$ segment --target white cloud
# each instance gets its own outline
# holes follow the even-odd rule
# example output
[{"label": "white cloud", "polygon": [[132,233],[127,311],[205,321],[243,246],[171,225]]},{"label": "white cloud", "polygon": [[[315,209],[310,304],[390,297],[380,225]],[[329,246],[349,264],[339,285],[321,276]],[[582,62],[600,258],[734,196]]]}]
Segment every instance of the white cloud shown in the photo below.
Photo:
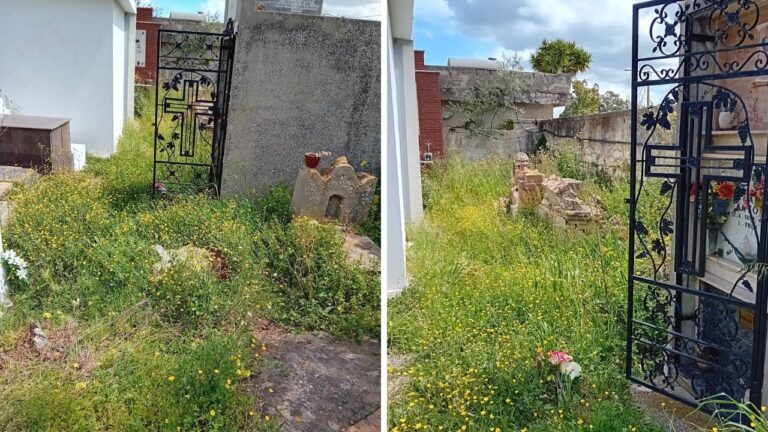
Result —
[{"label": "white cloud", "polygon": [[478,57],[501,57],[502,53],[518,53],[524,67],[530,69],[529,59],[531,54],[544,38],[552,39],[560,37],[575,41],[593,54],[593,66],[583,77],[598,82],[603,89],[609,89],[627,94],[631,75],[623,70],[631,64],[632,0],[422,0],[415,0],[415,14],[426,27],[438,35],[435,39],[439,41],[439,31],[448,31],[478,40],[489,41],[498,46],[495,52],[478,53]]},{"label": "white cloud", "polygon": [[220,19],[223,19],[225,10],[225,0],[206,0],[200,7],[202,11],[211,14],[217,14]]},{"label": "white cloud", "polygon": [[350,18],[360,19],[377,20],[381,20],[381,2],[378,0],[325,0],[323,7],[323,13],[327,15]]},{"label": "white cloud", "polygon": [[414,6],[414,17],[427,22],[437,22],[453,18],[454,13],[447,3],[447,0],[416,0]]}]

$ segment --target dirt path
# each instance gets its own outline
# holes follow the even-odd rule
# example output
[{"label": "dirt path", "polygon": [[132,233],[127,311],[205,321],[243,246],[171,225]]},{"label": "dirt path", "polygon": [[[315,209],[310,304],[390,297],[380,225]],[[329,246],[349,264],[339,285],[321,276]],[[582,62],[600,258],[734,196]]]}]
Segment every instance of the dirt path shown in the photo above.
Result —
[{"label": "dirt path", "polygon": [[327,334],[291,334],[270,323],[261,323],[261,331],[255,335],[258,341],[265,344],[264,364],[259,375],[254,381],[252,390],[262,404],[262,412],[281,420],[281,430],[289,432],[376,432],[380,430],[379,410],[380,406],[380,345],[378,341],[366,341],[358,343],[337,340]]}]

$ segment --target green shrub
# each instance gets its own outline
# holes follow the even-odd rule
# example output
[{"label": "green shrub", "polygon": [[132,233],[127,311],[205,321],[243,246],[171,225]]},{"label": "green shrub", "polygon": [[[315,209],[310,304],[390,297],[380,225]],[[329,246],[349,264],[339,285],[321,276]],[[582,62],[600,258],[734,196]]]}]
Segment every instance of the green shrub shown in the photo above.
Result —
[{"label": "green shrub", "polygon": [[281,292],[286,305],[284,319],[291,323],[314,329],[325,329],[357,336],[368,335],[376,337],[380,325],[372,312],[379,310],[379,281],[378,274],[347,263],[341,239],[335,228],[321,225],[300,217],[286,227],[274,221],[268,223],[256,237],[255,248],[267,277]]},{"label": "green shrub", "polygon": [[577,179],[578,180],[584,180],[585,176],[581,167],[581,159],[574,146],[564,145],[556,151],[556,166],[557,172],[560,177]]},{"label": "green shrub", "polygon": [[259,220],[263,222],[267,222],[271,220],[275,220],[284,225],[288,224],[291,220],[292,216],[291,208],[292,192],[292,188],[285,185],[277,185],[270,188],[268,192],[263,196],[256,199],[254,206]]}]

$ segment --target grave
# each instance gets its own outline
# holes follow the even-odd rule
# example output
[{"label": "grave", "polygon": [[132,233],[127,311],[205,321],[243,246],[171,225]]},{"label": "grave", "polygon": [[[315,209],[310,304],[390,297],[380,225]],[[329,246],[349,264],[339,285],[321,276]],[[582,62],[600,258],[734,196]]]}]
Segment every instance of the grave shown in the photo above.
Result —
[{"label": "grave", "polygon": [[511,212],[515,212],[522,207],[536,208],[539,215],[552,221],[556,228],[576,230],[584,232],[591,230],[600,219],[601,213],[599,205],[595,202],[585,203],[577,195],[582,186],[582,182],[577,180],[552,176],[545,179],[544,175],[538,171],[530,168],[530,158],[524,153],[518,153],[515,159],[513,172],[514,184],[512,192]]},{"label": "grave", "polygon": [[296,180],[292,199],[291,208],[294,215],[308,217],[319,221],[332,220],[344,225],[362,223],[367,219],[375,191],[377,178],[367,173],[357,173],[343,156],[336,159],[328,168],[321,170],[305,166],[300,169]]},{"label": "grave", "polygon": [[34,168],[45,171],[52,169],[72,170],[74,166],[74,159],[71,148],[70,138],[69,119],[60,118],[18,115],[2,115],[0,119],[0,165],[18,166],[28,168]]}]

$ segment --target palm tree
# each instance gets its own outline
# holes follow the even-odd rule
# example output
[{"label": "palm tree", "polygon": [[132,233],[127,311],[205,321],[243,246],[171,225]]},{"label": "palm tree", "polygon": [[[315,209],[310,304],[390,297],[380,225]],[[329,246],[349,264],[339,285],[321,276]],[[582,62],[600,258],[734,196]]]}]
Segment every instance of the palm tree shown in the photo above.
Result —
[{"label": "palm tree", "polygon": [[554,74],[561,73],[574,74],[586,71],[592,63],[592,55],[572,41],[567,41],[563,39],[557,39],[549,42],[545,39],[540,46],[531,56],[530,62],[534,70],[541,72]]}]

